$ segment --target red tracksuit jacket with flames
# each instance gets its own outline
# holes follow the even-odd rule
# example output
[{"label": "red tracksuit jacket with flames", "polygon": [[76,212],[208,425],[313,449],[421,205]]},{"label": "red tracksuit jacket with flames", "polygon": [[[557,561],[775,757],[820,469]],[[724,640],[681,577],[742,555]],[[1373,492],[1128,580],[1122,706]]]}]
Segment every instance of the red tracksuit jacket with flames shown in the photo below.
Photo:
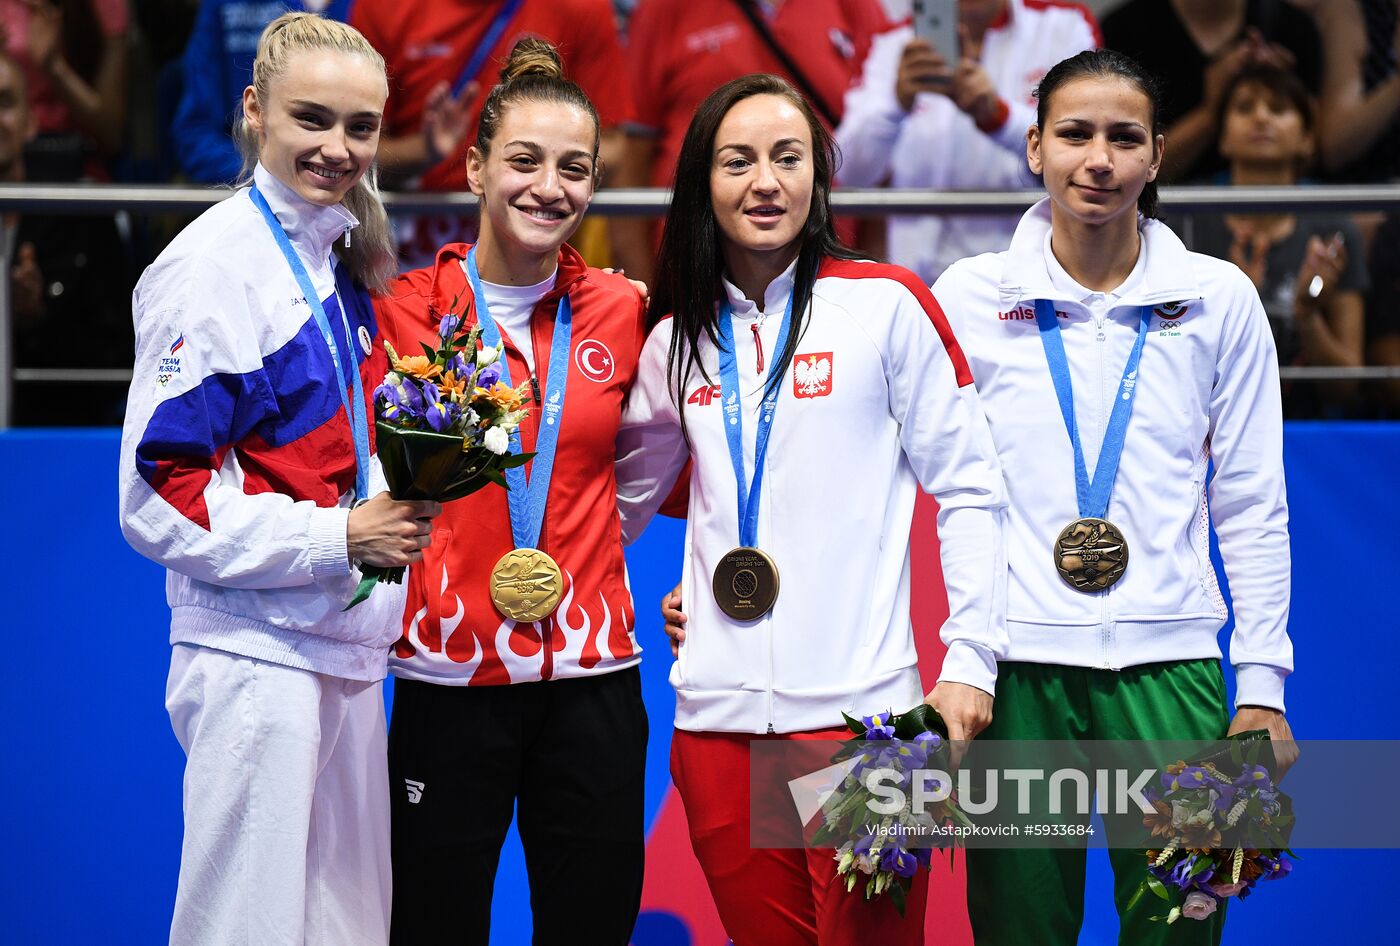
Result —
[{"label": "red tracksuit jacket with flames", "polygon": [[[538,546],[553,557],[564,573],[564,594],[554,614],[537,623],[520,624],[500,614],[489,599],[489,577],[494,563],[513,547],[506,491],[492,486],[445,506],[422,562],[410,568],[403,631],[390,662],[396,676],[450,685],[496,685],[605,673],[632,666],[641,660],[621,543],[614,471],[615,443],[624,400],[634,378],[644,334],[643,301],[625,278],[588,267],[567,244],[560,251],[555,288],[533,310],[531,340],[504,338],[511,378],[517,385],[530,374],[518,346],[533,343],[539,391],[545,391],[556,307],[561,294],[571,294],[573,325],[569,375],[553,473]],[[375,304],[381,330],[399,352],[417,352],[420,340],[434,345],[441,316],[455,310],[473,325],[478,315],[462,265],[470,246],[451,243],[440,250],[433,266],[403,274]],[[531,412],[521,427],[522,449],[533,452],[539,420],[538,404],[530,404]]]}]

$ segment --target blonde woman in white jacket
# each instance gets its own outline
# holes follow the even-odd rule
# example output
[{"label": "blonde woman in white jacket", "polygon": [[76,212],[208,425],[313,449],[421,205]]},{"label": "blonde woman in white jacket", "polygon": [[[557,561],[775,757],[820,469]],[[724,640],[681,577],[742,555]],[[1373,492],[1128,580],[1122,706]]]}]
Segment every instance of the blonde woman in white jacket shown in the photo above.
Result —
[{"label": "blonde woman in white jacket", "polygon": [[[1207,740],[1244,730],[1267,729],[1276,742],[1292,741],[1282,698],[1293,655],[1286,629],[1290,574],[1278,367],[1269,324],[1252,282],[1232,264],[1190,252],[1156,216],[1155,178],[1166,146],[1156,120],[1157,90],[1138,64],[1113,52],[1092,50],[1057,64],[1040,84],[1037,122],[1027,133],[1028,164],[1050,194],[1023,217],[1007,251],[958,261],[932,287],[968,355],[1009,486],[1007,646],[997,650],[996,672],[974,685],[995,695],[992,723],[979,738],[1047,740]],[[1083,915],[1084,850],[969,850],[968,903],[978,944],[1073,944]],[[1110,849],[1124,943],[1219,943],[1223,910],[1203,922],[1152,923],[1153,904],[1125,905],[1144,877],[1141,850]],[[1229,650],[1238,685],[1233,720],[1226,703],[1217,633],[1229,615],[1208,553],[1211,524],[1216,529],[1237,615]],[[1295,749],[1275,747],[1283,767]]]}]

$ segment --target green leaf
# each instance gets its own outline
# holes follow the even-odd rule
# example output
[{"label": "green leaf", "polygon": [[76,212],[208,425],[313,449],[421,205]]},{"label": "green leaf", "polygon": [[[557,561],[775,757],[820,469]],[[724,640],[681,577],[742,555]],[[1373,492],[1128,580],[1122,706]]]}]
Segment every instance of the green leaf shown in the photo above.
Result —
[{"label": "green leaf", "polygon": [[420,346],[427,357],[430,363],[434,362],[437,358],[438,352],[434,349],[429,347],[426,343],[420,342]]},{"label": "green leaf", "polygon": [[342,612],[347,611],[361,603],[369,597],[379,579],[376,575],[368,574],[364,574],[356,589],[354,595],[350,601],[342,610]]},{"label": "green leaf", "polygon": [[522,466],[529,462],[536,454],[532,452],[523,452],[519,454],[508,454],[501,457],[500,462],[496,465],[498,469],[510,469]]},{"label": "green leaf", "polygon": [[891,900],[901,919],[905,916],[906,908],[906,891],[901,882],[897,882],[887,889]]},{"label": "green leaf", "polygon": [[1149,887],[1144,881],[1136,890],[1126,905],[1125,912],[1129,912],[1133,910]]},{"label": "green leaf", "polygon": [[852,733],[859,736],[863,736],[867,730],[863,723],[853,718],[843,711],[841,715]]},{"label": "green leaf", "polygon": [[1189,874],[1190,877],[1194,877],[1209,869],[1213,868],[1215,865],[1211,859],[1207,858],[1198,858],[1194,864]]},{"label": "green leaf", "polygon": [[1171,897],[1167,889],[1160,880],[1150,875],[1146,880],[1147,887],[1158,897],[1164,901],[1170,901]]}]

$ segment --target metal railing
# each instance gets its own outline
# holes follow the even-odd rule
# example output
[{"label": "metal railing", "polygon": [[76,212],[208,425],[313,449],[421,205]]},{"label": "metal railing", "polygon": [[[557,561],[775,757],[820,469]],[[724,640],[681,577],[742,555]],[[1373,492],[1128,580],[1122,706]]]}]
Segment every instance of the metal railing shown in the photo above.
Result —
[{"label": "metal railing", "polygon": [[[196,214],[233,193],[231,188],[170,185],[0,184],[0,211],[52,214],[132,213],[149,214]],[[1161,206],[1170,213],[1217,212],[1400,211],[1400,185],[1319,185],[1284,187],[1174,187],[1161,190]],[[853,215],[882,216],[895,213],[982,214],[1022,212],[1045,195],[1042,190],[1004,191],[939,191],[924,189],[838,189],[831,194],[836,210]],[[33,383],[56,381],[126,382],[132,375],[128,369],[85,369],[80,379],[69,373],[38,369],[15,369],[12,362],[9,279],[0,279],[0,430],[10,426],[14,382]],[[605,216],[660,216],[669,207],[670,191],[658,188],[599,190],[590,207],[590,213]],[[384,193],[384,200],[392,214],[475,215],[477,199],[469,193]],[[1400,380],[1400,367],[1327,368],[1283,366],[1282,378],[1303,381],[1360,380]]]}]

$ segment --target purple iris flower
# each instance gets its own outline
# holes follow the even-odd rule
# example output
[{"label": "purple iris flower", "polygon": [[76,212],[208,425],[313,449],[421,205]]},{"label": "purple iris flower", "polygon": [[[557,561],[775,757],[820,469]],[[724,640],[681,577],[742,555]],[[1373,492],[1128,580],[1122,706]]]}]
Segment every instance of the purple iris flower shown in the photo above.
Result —
[{"label": "purple iris flower", "polygon": [[424,413],[429,426],[437,432],[445,432],[456,420],[461,411],[455,404],[440,399],[438,390],[435,385],[427,385],[424,391],[426,404]]},{"label": "purple iris flower", "polygon": [[1212,809],[1218,813],[1228,813],[1233,806],[1236,799],[1237,790],[1233,785],[1218,784],[1216,791],[1216,796],[1212,804]]},{"label": "purple iris flower", "polygon": [[1175,886],[1184,890],[1191,886],[1192,880],[1190,873],[1196,862],[1196,854],[1191,854],[1179,862],[1170,872],[1169,881]]},{"label": "purple iris flower", "polygon": [[864,854],[868,854],[875,838],[874,833],[867,833],[856,840],[853,845],[852,853],[856,858]]},{"label": "purple iris flower", "polygon": [[381,415],[384,419],[391,421],[399,421],[423,418],[424,406],[423,397],[416,384],[406,379],[401,385],[382,384],[374,391],[375,402],[382,402]]},{"label": "purple iris flower", "polygon": [[500,362],[498,361],[482,369],[475,382],[478,387],[488,389],[500,380],[502,373]]},{"label": "purple iris flower", "polygon": [[866,740],[889,740],[894,738],[895,731],[893,727],[888,724],[891,714],[877,714],[873,716],[862,717],[862,722],[867,728],[865,736]]},{"label": "purple iris flower", "polygon": [[1269,790],[1273,788],[1272,781],[1268,771],[1264,766],[1257,764],[1245,766],[1239,777],[1235,779],[1233,784],[1238,788],[1256,787],[1262,790]]},{"label": "purple iris flower", "polygon": [[444,368],[444,373],[450,372],[458,379],[463,378],[469,375],[469,370],[462,354],[459,350],[446,364]]},{"label": "purple iris flower", "polygon": [[896,841],[890,841],[880,850],[878,865],[879,869],[890,871],[901,877],[910,878],[916,873],[919,863],[913,854],[905,849]]},{"label": "purple iris flower", "polygon": [[449,314],[440,319],[439,334],[442,339],[449,340],[455,336],[461,323],[460,317]]},{"label": "purple iris flower", "polygon": [[1286,855],[1280,854],[1276,857],[1260,857],[1258,862],[1265,869],[1261,879],[1270,880],[1280,879],[1290,874],[1292,865]]}]

